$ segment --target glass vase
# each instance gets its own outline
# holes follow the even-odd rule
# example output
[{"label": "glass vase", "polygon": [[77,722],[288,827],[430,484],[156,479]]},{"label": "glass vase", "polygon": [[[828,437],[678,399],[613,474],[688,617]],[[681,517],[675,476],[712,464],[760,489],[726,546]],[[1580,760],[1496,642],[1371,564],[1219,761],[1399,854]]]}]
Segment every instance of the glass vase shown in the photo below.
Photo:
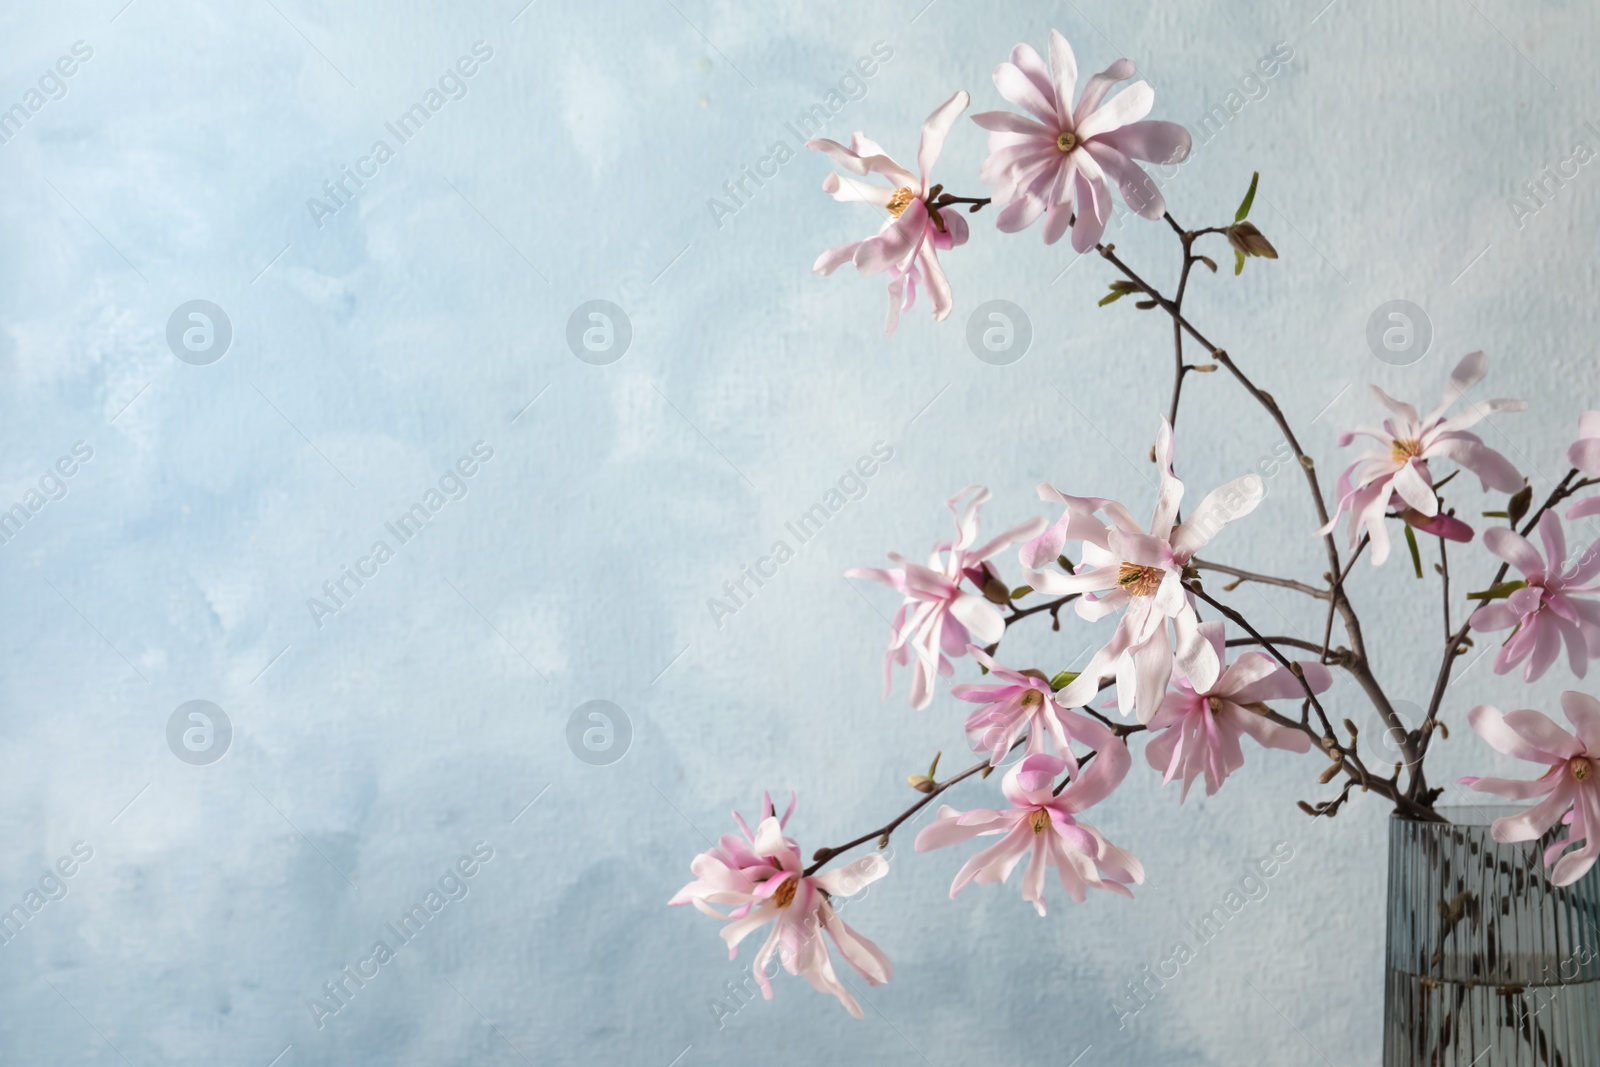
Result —
[{"label": "glass vase", "polygon": [[1600,863],[1571,886],[1551,886],[1542,859],[1545,848],[1566,831],[1559,824],[1541,840],[1506,845],[1491,838],[1490,821],[1525,808],[1488,805],[1439,808],[1448,823],[1425,822],[1394,816],[1390,825],[1384,1039],[1384,1067],[1600,1067]]}]

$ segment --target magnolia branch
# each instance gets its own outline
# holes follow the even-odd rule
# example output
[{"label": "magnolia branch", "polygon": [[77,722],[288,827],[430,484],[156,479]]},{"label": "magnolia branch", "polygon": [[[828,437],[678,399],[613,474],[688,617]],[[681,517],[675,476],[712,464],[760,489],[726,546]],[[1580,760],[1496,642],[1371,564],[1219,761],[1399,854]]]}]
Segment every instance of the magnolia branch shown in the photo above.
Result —
[{"label": "magnolia branch", "polygon": [[[1096,250],[1132,283],[1171,316],[1176,326],[1205,348],[1216,362],[1225,368],[1266,411],[1280,430],[1303,470],[1320,525],[1328,526],[1329,518],[1314,462],[1301,446],[1287,418],[1273,397],[1254,383],[1225,350],[1214,344],[1191,323],[1173,301],[1167,298],[1116,255],[1113,245],[1099,244]],[[1331,604],[1344,623],[1353,653],[1342,666],[1355,678],[1394,736],[1404,738],[1401,751],[1414,779],[1418,773],[1414,742],[1370,668],[1359,618],[1343,589],[1342,583],[1335,583],[1330,590]],[[1331,530],[1323,537],[1332,575],[1342,575],[1345,571]],[[1167,221],[1182,237],[1189,233],[1222,232],[1215,227],[1208,231],[1184,231],[1168,214]]]},{"label": "magnolia branch", "polygon": [[[986,758],[942,781],[928,781],[921,797],[884,825],[869,831],[839,846],[820,848],[813,853],[813,863],[803,871],[803,876],[810,877],[826,863],[840,855],[875,839],[880,849],[886,847],[893,832],[937,797],[952,786],[991,767],[990,760]],[[1129,735],[1146,730],[1144,725],[1120,724],[1109,720],[1090,709],[1084,708],[1107,725],[1120,741]],[[1079,771],[1095,757],[1096,751],[1091,749],[1086,755],[1078,758]],[[1024,743],[1027,738],[1019,738],[1008,751],[1013,751]],[[1069,776],[1054,791],[1058,794],[1070,781]]]},{"label": "magnolia branch", "polygon": [[[1301,670],[1288,660],[1270,639],[1256,631],[1241,613],[1210,596],[1195,582],[1187,586],[1200,599],[1222,613],[1247,633],[1300,682],[1309,703],[1316,711],[1323,730],[1320,734],[1308,721],[1295,721],[1264,707],[1261,712],[1270,721],[1303,733],[1330,756],[1330,760],[1351,779],[1338,799],[1330,804],[1333,811],[1347,797],[1351,785],[1358,785],[1365,791],[1375,792],[1394,803],[1396,808],[1415,818],[1430,821],[1445,821],[1435,811],[1418,803],[1401,791],[1396,780],[1379,778],[1366,768],[1357,751],[1357,738],[1352,736],[1349,747],[1340,744],[1324,711]],[[1329,811],[1329,805],[1320,810],[1312,809],[1317,815]]]},{"label": "magnolia branch", "polygon": [[[1413,798],[1425,796],[1426,785],[1421,773],[1420,760],[1427,752],[1436,728],[1444,694],[1450,682],[1456,659],[1464,652],[1471,627],[1471,611],[1467,617],[1447,639],[1424,721],[1414,733],[1418,764],[1407,793]],[[1600,479],[1589,478],[1579,479],[1578,469],[1570,469],[1547,498],[1525,521],[1519,532],[1525,537],[1534,530],[1545,512],[1583,488],[1600,483]],[[1491,589],[1504,581],[1510,565],[1502,561],[1488,585]],[[1448,601],[1445,614],[1448,620]]]}]

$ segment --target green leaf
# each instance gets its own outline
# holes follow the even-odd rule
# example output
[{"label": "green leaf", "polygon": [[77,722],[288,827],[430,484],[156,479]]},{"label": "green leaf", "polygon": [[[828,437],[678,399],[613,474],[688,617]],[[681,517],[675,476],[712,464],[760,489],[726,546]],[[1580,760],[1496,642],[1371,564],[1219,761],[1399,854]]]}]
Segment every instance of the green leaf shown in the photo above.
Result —
[{"label": "green leaf", "polygon": [[1022,585],[1013,590],[1010,595],[1012,600],[1020,599],[1030,594],[1034,591],[1032,587],[1028,585]]},{"label": "green leaf", "polygon": [[1526,587],[1527,583],[1523,579],[1495,584],[1485,591],[1468,593],[1467,599],[1487,601],[1506,598],[1516,591]]},{"label": "green leaf", "polygon": [[1249,189],[1236,213],[1235,222],[1240,222],[1246,219],[1252,206],[1257,189],[1259,178],[1259,172],[1254,172],[1252,178]]},{"label": "green leaf", "polygon": [[1421,580],[1424,576],[1420,556],[1420,552],[1413,528],[1408,524],[1404,526],[1405,536],[1417,578]]},{"label": "green leaf", "polygon": [[1098,306],[1104,307],[1118,300],[1127,295],[1126,291],[1114,291],[1109,293],[1098,301]]},{"label": "green leaf", "polygon": [[1236,250],[1235,253],[1236,260],[1235,265],[1235,275],[1239,276],[1242,272],[1246,257],[1246,254],[1242,251]]},{"label": "green leaf", "polygon": [[1059,691],[1064,688],[1079,677],[1080,672],[1066,671],[1062,671],[1057,674],[1050,680],[1050,684],[1053,691]]}]

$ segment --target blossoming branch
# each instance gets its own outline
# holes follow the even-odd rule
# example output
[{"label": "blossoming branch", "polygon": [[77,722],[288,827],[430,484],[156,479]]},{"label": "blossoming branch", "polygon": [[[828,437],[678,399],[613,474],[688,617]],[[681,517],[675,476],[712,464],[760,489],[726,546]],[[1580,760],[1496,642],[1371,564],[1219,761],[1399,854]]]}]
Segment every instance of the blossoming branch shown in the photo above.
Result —
[{"label": "blossoming branch", "polygon": [[[988,135],[984,197],[950,193],[931,173],[970,98],[958,90],[924,122],[913,171],[859,131],[848,146],[822,138],[807,144],[841,168],[822,183],[834,200],[870,206],[882,216],[875,234],[822,252],[813,270],[887,276],[889,335],[923,290],[936,321],[947,319],[955,301],[941,260],[973,237],[966,216],[990,208],[1000,234],[1040,227],[1044,242],[1097,253],[1115,273],[1101,307],[1133,295],[1137,309],[1161,311],[1172,323],[1173,376],[1151,454],[1160,476],[1147,523],[1118,500],[1040,484],[1037,496],[1051,511],[985,539],[979,521],[990,490],[967,486],[946,502],[956,530],[919,563],[891,551],[889,568],[852,568],[846,576],[880,582],[901,595],[885,654],[885,694],[907,669],[911,707],[926,710],[959,661],[971,661],[981,680],[953,684],[950,695],[973,706],[963,729],[977,762],[940,780],[937,754],[925,772],[907,776],[918,798],[885,822],[840,845],[802,853],[769,798],[754,833],[746,823],[690,864],[696,878],[671,899],[721,919],[731,957],[747,934],[772,924],[752,969],[765,997],[773,994],[764,969],[773,957],[860,1017],[861,1009],[835,970],[823,935],[870,985],[889,981],[893,970],[883,951],[840,920],[832,903],[885,876],[889,863],[875,851],[826,872],[823,867],[870,843],[882,850],[901,826],[955,786],[1001,769],[997,808],[942,806],[914,840],[917,852],[993,838],[967,859],[950,889],[1007,882],[1023,861],[1021,898],[1046,914],[1050,871],[1074,903],[1098,889],[1129,898],[1145,878],[1142,862],[1083,818],[1111,797],[1135,765],[1129,744],[1142,742],[1147,766],[1177,788],[1180,805],[1197,780],[1213,795],[1244,764],[1247,747],[1323,757],[1315,781],[1331,795],[1299,806],[1311,817],[1334,817],[1356,792],[1380,795],[1405,818],[1441,821],[1424,763],[1435,735],[1447,735],[1442,696],[1474,635],[1510,630],[1493,667],[1537,681],[1566,653],[1567,669],[1582,679],[1600,643],[1600,541],[1570,556],[1558,505],[1600,482],[1600,412],[1586,412],[1567,456],[1572,467],[1537,508],[1522,472],[1470,430],[1487,416],[1524,410],[1522,401],[1468,399],[1489,368],[1481,351],[1462,357],[1428,413],[1372,387],[1388,416],[1340,435],[1339,448],[1370,438],[1337,479],[1330,508],[1315,460],[1305,451],[1279,404],[1183,311],[1193,268],[1219,269],[1208,248],[1232,250],[1235,274],[1252,258],[1277,259],[1272,243],[1249,219],[1258,175],[1230,221],[1190,230],[1175,219],[1142,163],[1182,163],[1192,146],[1183,125],[1149,118],[1155,94],[1123,59],[1082,81],[1068,40],[1052,30],[1045,55],[1022,43],[993,72],[994,89],[1014,107],[971,116]],[[1184,515],[1175,434],[1187,375],[1225,371],[1269,417],[1302,470],[1311,507],[1302,535],[1322,540],[1328,570],[1305,579],[1260,573],[1209,558],[1231,523],[1248,521],[1266,491],[1255,473],[1211,489]],[[1572,884],[1600,859],[1600,700],[1576,690],[1560,696],[1571,733],[1537,711],[1473,707],[1466,722],[1496,750],[1543,768],[1531,781],[1470,776],[1464,786],[1538,804],[1493,826],[1498,841],[1535,840],[1562,824],[1566,828],[1544,855],[1554,885]],[[1398,534],[1421,580],[1424,543],[1435,553],[1445,638],[1426,715],[1414,728],[1402,721],[1369,657],[1363,625],[1345,581],[1363,553],[1373,567],[1388,563]],[[1161,292],[1101,240],[1113,209],[1113,190],[1136,215],[1168,226],[1181,256],[1175,289]],[[1080,672],[1020,664],[999,651],[1011,627],[1048,615],[1057,631],[1068,606],[1083,626],[1098,631],[1097,649]],[[1326,616],[1320,641],[1267,634],[1224,597],[1246,581],[1278,587],[1313,600]],[[1452,577],[1450,545],[1473,546],[1478,532],[1462,517],[1460,471],[1475,475],[1480,493],[1497,495],[1480,543],[1501,562],[1487,582],[1465,594]],[[1321,701],[1339,673],[1356,683],[1403,758],[1384,767],[1350,718],[1334,721]],[[1600,513],[1600,495],[1570,505],[1567,520]],[[1228,581],[1208,590],[1207,573]]]}]

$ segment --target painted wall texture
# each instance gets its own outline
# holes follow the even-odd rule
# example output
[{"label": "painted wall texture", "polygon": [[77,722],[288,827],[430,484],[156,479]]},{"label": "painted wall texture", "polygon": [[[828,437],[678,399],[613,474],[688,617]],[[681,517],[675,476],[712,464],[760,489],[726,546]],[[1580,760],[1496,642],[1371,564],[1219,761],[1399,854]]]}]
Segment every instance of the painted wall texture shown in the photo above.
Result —
[{"label": "painted wall texture", "polygon": [[[1282,258],[1194,279],[1191,312],[1289,411],[1331,485],[1339,429],[1377,417],[1366,383],[1431,405],[1456,358],[1481,347],[1492,360],[1481,394],[1530,400],[1481,431],[1543,490],[1560,476],[1579,412],[1596,404],[1597,8],[1580,2],[1298,0],[1222,3],[719,2],[67,0],[0,11],[0,373],[0,506],[24,508],[0,545],[0,907],[21,906],[0,942],[0,1060],[22,1064],[711,1064],[744,1063],[1372,1064],[1378,1057],[1387,811],[1365,796],[1330,823],[1300,815],[1323,761],[1257,752],[1216,797],[1178,798],[1142,765],[1094,821],[1149,871],[1135,902],[1101,894],[1038,918],[1009,885],[947,894],[964,849],[919,856],[896,837],[890,871],[848,914],[896,963],[894,982],[861,995],[864,1021],[785,975],[772,1002],[734,996],[755,944],[730,963],[711,919],[664,903],[689,878],[688,861],[769,790],[801,797],[792,828],[806,852],[874,827],[913,799],[903,782],[938,750],[960,767],[962,706],[942,687],[927,712],[879,696],[892,593],[840,575],[948,536],[944,499],[974,482],[992,487],[991,529],[1043,513],[1037,482],[1150,507],[1148,453],[1169,389],[1171,326],[1127,301],[1099,310],[1107,264],[972,215],[973,240],[945,258],[957,307],[941,325],[919,304],[886,340],[882,280],[810,273],[818,251],[868,233],[877,217],[819,191],[829,164],[799,143],[861,129],[909,161],[923,117],[960,87],[979,111],[1005,107],[989,76],[1015,43],[1064,31],[1087,72],[1129,55],[1157,91],[1155,114],[1194,129],[1197,149],[1164,188],[1185,225],[1224,223],[1259,169],[1255,218]],[[1194,492],[1257,469],[1269,496],[1211,548],[1216,559],[1317,581],[1325,566],[1307,496],[1270,422],[1221,374],[1189,378],[1177,463]],[[1403,555],[1352,577],[1379,667],[1397,699],[1426,702],[1441,640],[1436,587],[1416,582]],[[1561,665],[1533,692],[1478,663],[1450,691],[1436,779],[1512,769],[1459,725],[1472,703],[1550,706],[1570,680]],[[968,348],[968,316],[990,299],[1022,308],[1033,335],[1023,358],[998,366]],[[1010,659],[1055,670],[1083,663],[1096,631],[1071,618],[1008,637]],[[1422,308],[1432,341],[1405,367],[1374,357],[1367,322],[1393,299]],[[1165,225],[1126,218],[1107,233],[1130,262],[1170,287],[1178,255]],[[1319,608],[1250,584],[1234,602],[1276,633],[1320,632]],[[939,162],[950,191],[979,196],[984,132],[963,119]],[[1209,940],[1190,927],[1274,855],[1246,904]],[[1127,994],[1183,942],[1190,958],[1143,1003]],[[782,540],[793,552],[761,586],[726,592]],[[803,543],[788,526],[837,489],[846,498]],[[1341,681],[1330,706],[1371,728],[1360,693]],[[1454,559],[1467,587],[1493,570],[1477,546]],[[994,803],[994,779],[953,790],[959,808]],[[1458,497],[1467,513],[1504,504],[1472,490]]]}]

